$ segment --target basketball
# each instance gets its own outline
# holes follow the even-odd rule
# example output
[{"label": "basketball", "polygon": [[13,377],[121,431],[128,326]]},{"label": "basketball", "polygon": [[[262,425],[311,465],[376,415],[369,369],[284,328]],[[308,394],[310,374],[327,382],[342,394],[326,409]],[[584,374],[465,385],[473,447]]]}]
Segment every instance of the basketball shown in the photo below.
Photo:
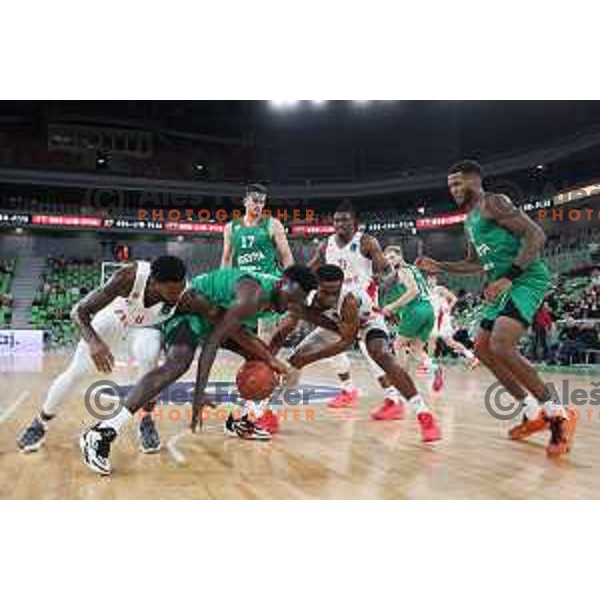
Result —
[{"label": "basketball", "polygon": [[267,363],[259,361],[247,361],[239,370],[236,377],[236,384],[241,397],[245,399],[262,400],[270,396],[278,383],[278,376]]}]

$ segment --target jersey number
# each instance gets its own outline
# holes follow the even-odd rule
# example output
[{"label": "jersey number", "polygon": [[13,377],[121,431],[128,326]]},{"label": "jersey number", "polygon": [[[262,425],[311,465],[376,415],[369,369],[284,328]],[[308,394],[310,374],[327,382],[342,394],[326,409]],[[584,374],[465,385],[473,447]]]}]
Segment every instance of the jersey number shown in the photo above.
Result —
[{"label": "jersey number", "polygon": [[241,248],[245,250],[250,249],[254,246],[255,236],[243,236],[241,239]]}]

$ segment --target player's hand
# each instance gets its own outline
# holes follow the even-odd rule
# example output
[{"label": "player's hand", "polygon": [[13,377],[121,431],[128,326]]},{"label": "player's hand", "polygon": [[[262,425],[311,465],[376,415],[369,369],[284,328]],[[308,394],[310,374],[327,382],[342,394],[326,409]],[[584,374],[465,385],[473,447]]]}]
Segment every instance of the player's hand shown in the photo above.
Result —
[{"label": "player's hand", "polygon": [[89,347],[90,355],[98,371],[102,373],[110,373],[113,369],[115,361],[114,357],[109,347],[101,340],[95,340],[89,343]]},{"label": "player's hand", "polygon": [[381,310],[381,314],[383,315],[385,319],[393,323],[397,323],[399,321],[398,320],[396,316],[393,311],[392,311],[387,307],[383,307]]},{"label": "player's hand", "polygon": [[415,261],[415,265],[421,270],[429,274],[437,274],[442,272],[441,266],[439,262],[431,258],[423,256],[424,257],[418,257]]},{"label": "player's hand", "polygon": [[512,285],[512,281],[507,278],[501,278],[487,285],[484,291],[484,297],[487,301],[491,301],[495,300],[498,296],[508,290]]},{"label": "player's hand", "polygon": [[284,375],[283,379],[283,383],[284,387],[289,388],[295,388],[299,382],[301,374],[301,370],[290,365],[288,372]]},{"label": "player's hand", "polygon": [[285,377],[292,367],[286,361],[282,359],[272,358],[269,364],[272,369],[277,373]]}]

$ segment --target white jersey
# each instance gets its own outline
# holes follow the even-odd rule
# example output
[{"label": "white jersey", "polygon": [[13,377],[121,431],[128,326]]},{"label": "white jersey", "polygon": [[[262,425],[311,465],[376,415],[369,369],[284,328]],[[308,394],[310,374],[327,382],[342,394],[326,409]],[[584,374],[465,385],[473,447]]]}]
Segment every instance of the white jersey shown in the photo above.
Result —
[{"label": "white jersey", "polygon": [[373,277],[372,261],[361,253],[361,248],[362,232],[356,232],[348,244],[340,248],[336,239],[336,235],[331,235],[328,239],[325,252],[325,259],[326,263],[336,265],[342,269],[345,275],[344,286],[354,289],[366,290],[373,300],[374,296],[375,288]]},{"label": "white jersey", "polygon": [[434,309],[436,316],[440,313],[447,315],[450,313],[450,309],[449,304],[443,292],[444,290],[443,286],[435,285],[430,291],[430,300]]},{"label": "white jersey", "polygon": [[437,338],[437,337],[448,338],[453,336],[453,327],[449,303],[443,293],[445,289],[443,286],[436,285],[431,289],[430,298],[434,310],[435,318],[435,324],[432,333],[432,337]]},{"label": "white jersey", "polygon": [[143,261],[137,261],[136,276],[132,289],[128,297],[119,297],[114,300],[104,310],[116,315],[120,322],[126,326],[133,327],[145,327],[159,324],[172,316],[176,309],[176,306],[169,306],[162,302],[157,303],[150,307],[145,306],[144,301],[147,284],[150,275],[151,267],[149,262]]}]

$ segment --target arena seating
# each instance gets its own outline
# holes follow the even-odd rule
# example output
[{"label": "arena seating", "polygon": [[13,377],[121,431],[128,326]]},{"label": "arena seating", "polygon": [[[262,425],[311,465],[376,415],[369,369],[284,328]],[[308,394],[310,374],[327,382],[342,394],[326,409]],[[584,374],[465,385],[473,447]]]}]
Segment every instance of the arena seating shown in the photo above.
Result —
[{"label": "arena seating", "polygon": [[69,345],[76,341],[78,334],[70,316],[70,312],[75,303],[82,297],[100,284],[100,263],[91,260],[61,259],[50,258],[40,287],[34,299],[30,321],[32,328],[44,328],[49,334],[49,340],[52,345],[60,346]]},{"label": "arena seating", "polygon": [[[0,261],[0,295],[10,296],[11,284],[16,264],[16,260],[12,259],[13,260],[6,260]],[[10,306],[0,306],[0,328],[6,327],[10,326],[12,313]]]}]

